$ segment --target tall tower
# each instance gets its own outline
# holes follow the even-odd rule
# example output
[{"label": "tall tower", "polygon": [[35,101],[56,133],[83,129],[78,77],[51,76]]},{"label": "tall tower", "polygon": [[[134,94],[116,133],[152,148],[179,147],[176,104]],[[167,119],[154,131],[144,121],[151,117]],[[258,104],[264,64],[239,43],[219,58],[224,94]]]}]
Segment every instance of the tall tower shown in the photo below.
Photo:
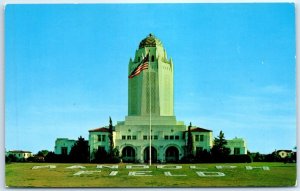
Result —
[{"label": "tall tower", "polygon": [[156,38],[153,34],[149,34],[147,37],[140,42],[138,50],[137,49],[135,55],[134,59],[130,58],[128,70],[128,76],[138,66],[146,55],[149,54],[149,60],[148,69],[143,70],[140,74],[132,78],[128,78],[128,116],[149,116],[151,111],[152,116],[174,116],[174,98],[173,75],[173,66],[172,59],[168,60],[167,55],[160,40]]}]

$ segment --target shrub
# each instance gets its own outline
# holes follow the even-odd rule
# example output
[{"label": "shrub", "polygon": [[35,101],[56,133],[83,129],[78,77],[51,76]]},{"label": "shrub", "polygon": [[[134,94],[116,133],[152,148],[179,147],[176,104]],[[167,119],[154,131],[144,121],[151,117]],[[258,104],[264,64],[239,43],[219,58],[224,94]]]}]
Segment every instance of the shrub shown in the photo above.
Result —
[{"label": "shrub", "polygon": [[182,160],[181,158],[180,163],[194,163],[195,161],[194,157],[192,155],[190,156],[186,156],[182,157]]},{"label": "shrub", "polygon": [[120,163],[120,161],[121,161],[119,157],[112,157],[114,158],[110,158],[112,159],[108,162],[113,163]]},{"label": "shrub", "polygon": [[46,156],[44,160],[46,161],[44,162],[57,163],[66,163],[70,162],[69,157],[68,155],[58,155],[53,152],[49,152]]},{"label": "shrub", "polygon": [[212,162],[212,157],[210,152],[205,149],[202,151],[198,151],[195,157],[195,162],[202,163],[207,163]]},{"label": "shrub", "polygon": [[252,160],[251,156],[247,155],[230,155],[227,157],[227,161],[225,162],[232,163],[251,163],[252,161]]}]

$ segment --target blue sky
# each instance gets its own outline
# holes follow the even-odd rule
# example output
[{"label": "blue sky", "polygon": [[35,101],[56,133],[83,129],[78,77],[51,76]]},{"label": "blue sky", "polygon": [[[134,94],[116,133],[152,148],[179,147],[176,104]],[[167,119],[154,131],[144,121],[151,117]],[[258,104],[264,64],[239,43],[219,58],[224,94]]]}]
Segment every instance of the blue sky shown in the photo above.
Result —
[{"label": "blue sky", "polygon": [[296,145],[295,36],[294,5],[286,3],[276,4],[259,4],[154,4],[46,5],[7,5],[5,10],[5,150],[21,149],[36,152],[43,149],[53,150],[55,139],[61,137],[76,139],[81,135],[88,139],[88,130],[107,125],[109,116],[113,119],[114,125],[118,121],[122,121],[127,113],[127,87],[128,77],[127,70],[130,57],[133,57],[140,41],[151,32],[162,41],[169,57],[173,59],[175,72],[174,76],[175,96],[175,114],[178,120],[212,130],[215,138],[222,129],[226,138],[242,137],[246,139],[250,152],[270,153],[276,149],[291,149]]}]

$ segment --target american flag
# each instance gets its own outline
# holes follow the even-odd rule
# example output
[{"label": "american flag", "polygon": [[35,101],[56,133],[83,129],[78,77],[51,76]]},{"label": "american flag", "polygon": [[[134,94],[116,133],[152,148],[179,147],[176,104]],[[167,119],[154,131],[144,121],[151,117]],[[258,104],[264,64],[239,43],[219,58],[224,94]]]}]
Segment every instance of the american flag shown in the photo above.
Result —
[{"label": "american flag", "polygon": [[129,76],[129,78],[132,78],[140,74],[144,69],[148,69],[149,59],[149,54],[147,54],[138,66],[133,70]]}]

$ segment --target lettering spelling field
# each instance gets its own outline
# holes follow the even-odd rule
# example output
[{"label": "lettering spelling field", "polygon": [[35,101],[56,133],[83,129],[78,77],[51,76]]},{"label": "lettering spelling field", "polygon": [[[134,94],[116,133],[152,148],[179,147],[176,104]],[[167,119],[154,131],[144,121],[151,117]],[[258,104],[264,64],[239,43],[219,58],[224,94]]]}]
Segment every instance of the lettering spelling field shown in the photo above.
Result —
[{"label": "lettering spelling field", "polygon": [[79,164],[57,163],[12,163],[6,165],[6,186],[11,187],[222,187],[253,186],[258,186],[262,187],[267,186],[294,186],[296,181],[296,164],[270,163],[225,164],[171,164],[165,165],[155,164],[150,166],[146,164],[145,165],[135,164]]}]

